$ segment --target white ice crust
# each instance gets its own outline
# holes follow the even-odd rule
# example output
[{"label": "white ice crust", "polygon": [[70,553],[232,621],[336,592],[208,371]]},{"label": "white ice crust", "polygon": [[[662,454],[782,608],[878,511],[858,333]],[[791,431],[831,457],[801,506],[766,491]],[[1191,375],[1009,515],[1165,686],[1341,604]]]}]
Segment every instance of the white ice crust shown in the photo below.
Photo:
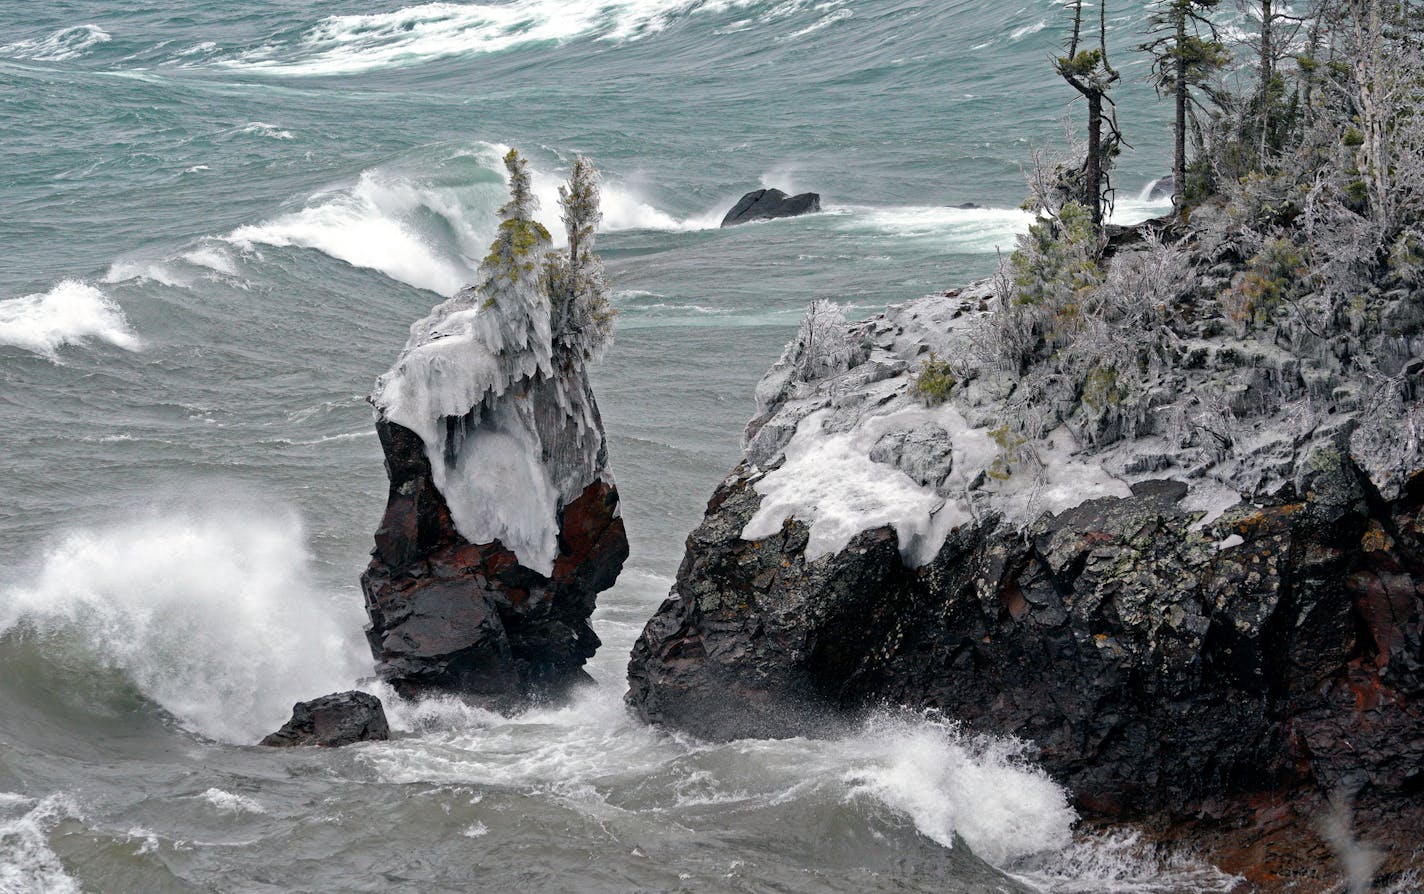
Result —
[{"label": "white ice crust", "polygon": [[[984,367],[969,384],[961,383],[947,403],[929,408],[914,390],[914,380],[929,353],[974,364],[964,353],[988,318],[994,301],[986,285],[955,294],[929,296],[891,309],[867,322],[847,324],[818,302],[785,352],[757,387],[758,416],[749,424],[744,441],[747,476],[762,502],[741,533],[746,541],[774,535],[789,518],[804,522],[810,530],[805,555],[810,561],[842,551],[858,533],[887,525],[895,530],[905,564],[918,568],[935,557],[954,528],[995,515],[1020,528],[1101,497],[1129,497],[1133,482],[1172,477],[1189,484],[1182,508],[1200,515],[1196,526],[1207,526],[1241,501],[1247,482],[1261,477],[1252,457],[1203,470],[1162,466],[1155,460],[1163,447],[1148,437],[1096,450],[1065,424],[1033,440],[1023,440],[1004,427],[1005,375]],[[846,337],[830,331],[839,325]]]},{"label": "white ice crust", "polygon": [[[414,324],[406,347],[391,370],[378,380],[371,399],[379,414],[417,434],[423,442],[435,484],[447,502],[457,531],[473,544],[498,540],[515,553],[521,564],[548,576],[557,557],[558,513],[604,471],[597,466],[602,440],[582,366],[555,375],[547,314],[529,314],[520,328],[484,304],[472,288],[437,306],[430,315]],[[575,450],[554,450],[544,441],[550,430],[571,427]]]}]

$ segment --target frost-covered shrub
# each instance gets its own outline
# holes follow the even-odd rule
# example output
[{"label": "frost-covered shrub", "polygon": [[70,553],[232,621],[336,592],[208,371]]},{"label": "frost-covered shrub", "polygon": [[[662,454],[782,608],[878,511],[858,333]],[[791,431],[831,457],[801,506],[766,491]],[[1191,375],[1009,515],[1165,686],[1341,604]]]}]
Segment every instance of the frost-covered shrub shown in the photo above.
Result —
[{"label": "frost-covered shrub", "polygon": [[948,361],[939,360],[936,353],[932,352],[923,362],[914,382],[914,390],[926,406],[932,407],[943,403],[958,382],[952,366]]},{"label": "frost-covered shrub", "polygon": [[548,253],[545,262],[545,275],[551,300],[552,334],[561,355],[591,361],[599,360],[612,340],[616,310],[612,307],[601,258],[594,251],[597,226],[602,217],[599,205],[598,173],[586,157],[576,157],[568,184],[558,189],[568,240],[567,251]]}]

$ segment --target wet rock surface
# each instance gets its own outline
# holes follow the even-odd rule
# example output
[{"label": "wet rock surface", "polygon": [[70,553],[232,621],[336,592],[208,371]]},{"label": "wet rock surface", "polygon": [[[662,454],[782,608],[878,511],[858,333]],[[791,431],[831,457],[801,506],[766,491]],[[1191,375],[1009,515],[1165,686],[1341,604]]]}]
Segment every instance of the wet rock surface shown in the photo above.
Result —
[{"label": "wet rock surface", "polygon": [[444,498],[432,480],[429,461],[419,436],[394,422],[378,418],[377,426],[390,480],[389,504],[376,535],[372,561],[361,579],[371,623],[366,632],[380,676],[405,697],[448,691],[497,709],[513,708],[528,700],[556,696],[587,677],[581,669],[600,643],[589,622],[598,592],[612,586],[629,551],[615,486],[600,477],[559,513],[559,551],[550,576],[520,565],[517,556],[499,542],[471,544],[457,532]]},{"label": "wet rock surface", "polygon": [[934,561],[916,570],[903,566],[892,529],[861,532],[844,551],[811,563],[803,559],[806,525],[789,520],[777,536],[749,543],[738,536],[760,499],[743,474],[718,487],[703,523],[692,535],[672,593],[633,648],[628,701],[639,717],[711,739],[822,733],[886,705],[942,711],[977,730],[1027,739],[1044,767],[1070,789],[1085,816],[1122,820],[1205,821],[1184,837],[1236,855],[1236,872],[1273,845],[1280,872],[1329,850],[1315,830],[1328,793],[1353,792],[1372,830],[1392,830],[1406,844],[1424,785],[1424,724],[1420,594],[1424,589],[1424,543],[1417,524],[1424,507],[1424,476],[1414,478],[1399,501],[1383,502],[1345,454],[1335,454],[1311,480],[1263,505],[1241,505],[1203,528],[1178,504],[1187,487],[1173,480],[1138,484],[1129,498],[1103,498],[1042,520],[1025,534],[992,520],[953,532]]},{"label": "wet rock surface", "polygon": [[359,691],[348,691],[294,704],[292,718],[279,730],[265,737],[259,744],[274,747],[317,746],[324,747],[339,747],[363,741],[381,741],[389,739],[390,731],[381,700],[375,696]]},{"label": "wet rock surface", "polygon": [[[986,300],[972,292],[914,302],[843,330],[848,341],[813,375],[793,344],[758,388],[758,413],[745,434],[746,459],[716,490],[688,545],[672,591],[635,644],[630,661],[628,704],[643,719],[712,739],[830,733],[884,708],[939,711],[977,731],[1021,738],[1089,820],[1139,823],[1168,841],[1189,843],[1262,885],[1322,891],[1339,881],[1319,825],[1337,792],[1355,799],[1360,836],[1380,848],[1396,873],[1417,857],[1424,779],[1424,469],[1403,450],[1381,467],[1359,436],[1366,419],[1339,411],[1306,430],[1294,425],[1295,410],[1261,408],[1230,453],[1211,461],[1147,436],[1069,455],[1040,447],[1037,467],[1020,458],[977,475],[966,445],[996,422],[995,379],[979,372],[941,410],[916,410],[908,381],[929,349],[953,357],[955,326],[972,325]],[[944,500],[934,512],[960,511],[932,557],[913,568],[891,524],[860,530],[841,549],[807,560],[817,506],[787,517],[774,534],[743,537],[765,500],[759,488],[794,462],[786,446],[814,423],[823,442],[858,429],[884,433],[861,441],[876,472],[856,499],[873,495],[878,476],[899,476]],[[1039,500],[1083,490],[1077,468],[1110,475],[1124,486],[1117,493],[1029,514]],[[1217,372],[1182,369],[1167,396],[1216,389]]]},{"label": "wet rock surface", "polygon": [[755,190],[744,195],[724,217],[720,225],[723,228],[754,221],[797,216],[820,211],[820,196],[816,193],[804,193],[793,196],[775,188]]}]

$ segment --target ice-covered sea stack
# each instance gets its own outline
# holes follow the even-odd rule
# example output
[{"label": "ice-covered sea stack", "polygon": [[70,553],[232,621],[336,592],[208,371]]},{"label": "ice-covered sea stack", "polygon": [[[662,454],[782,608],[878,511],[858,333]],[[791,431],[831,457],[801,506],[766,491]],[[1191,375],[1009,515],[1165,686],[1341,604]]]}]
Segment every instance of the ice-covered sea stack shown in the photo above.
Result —
[{"label": "ice-covered sea stack", "polygon": [[598,593],[614,584],[628,550],[600,417],[584,365],[596,357],[609,334],[603,287],[591,240],[597,209],[591,170],[581,163],[564,203],[571,236],[569,252],[545,254],[549,234],[529,216],[531,201],[522,161],[510,153],[512,200],[504,209],[502,230],[481,270],[481,283],[456,295],[413,326],[407,345],[392,369],[378,380],[372,399],[390,481],[388,504],[362,584],[371,621],[368,634],[380,676],[405,695],[450,691],[500,708],[558,692],[584,677],[582,666],[600,643],[588,622]]},{"label": "ice-covered sea stack", "polygon": [[[642,718],[714,739],[814,732],[888,705],[938,709],[978,730],[1022,737],[1089,816],[1223,819],[1200,841],[1232,869],[1279,872],[1296,857],[1312,873],[1330,854],[1313,831],[1328,792],[1355,792],[1363,826],[1404,859],[1424,784],[1424,524],[1424,491],[1416,403],[1366,399],[1338,362],[1307,362],[1272,343],[1209,327],[1177,345],[1181,359],[1089,374],[1086,386],[991,362],[1005,324],[989,286],[901,305],[865,323],[846,325],[828,305],[817,305],[757,391],[758,414],[745,431],[745,459],[712,495],[703,523],[691,534],[672,592],[633,647],[628,702]],[[1391,366],[1406,378],[1412,366],[1406,350]]]}]

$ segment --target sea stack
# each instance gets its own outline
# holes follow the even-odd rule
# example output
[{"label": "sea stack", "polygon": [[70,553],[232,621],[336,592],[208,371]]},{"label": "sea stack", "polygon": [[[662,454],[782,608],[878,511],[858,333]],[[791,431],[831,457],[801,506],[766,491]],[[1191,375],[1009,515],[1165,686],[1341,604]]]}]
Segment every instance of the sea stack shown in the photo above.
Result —
[{"label": "sea stack", "polygon": [[604,430],[585,367],[607,341],[609,323],[598,259],[591,251],[598,199],[592,170],[581,160],[565,198],[571,248],[550,253],[548,232],[530,217],[533,203],[522,159],[508,155],[512,196],[477,286],[465,289],[413,325],[404,350],[370,395],[390,483],[388,502],[362,582],[370,623],[367,633],[380,677],[405,696],[453,692],[475,703],[503,709],[560,693],[586,677],[581,668],[600,643],[588,622],[598,593],[612,586],[629,552],[616,487],[609,469]]}]

